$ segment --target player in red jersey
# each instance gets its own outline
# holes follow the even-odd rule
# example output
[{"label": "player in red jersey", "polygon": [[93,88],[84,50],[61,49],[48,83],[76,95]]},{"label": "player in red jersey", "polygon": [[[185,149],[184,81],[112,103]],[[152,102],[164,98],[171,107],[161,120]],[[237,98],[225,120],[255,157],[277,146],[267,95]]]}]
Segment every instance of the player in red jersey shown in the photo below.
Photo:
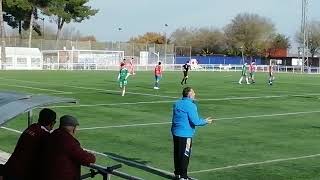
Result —
[{"label": "player in red jersey", "polygon": [[131,58],[130,62],[129,63],[129,67],[128,65],[129,72],[131,75],[135,75],[134,64],[134,58]]},{"label": "player in red jersey", "polygon": [[251,79],[251,83],[254,84],[255,82],[255,77],[256,67],[255,62],[252,62],[249,66],[249,74],[250,74],[249,78]]},{"label": "player in red jersey", "polygon": [[159,82],[162,77],[162,69],[161,62],[159,62],[158,65],[157,64],[154,70],[155,78],[155,84],[154,89],[160,89],[159,86]]}]

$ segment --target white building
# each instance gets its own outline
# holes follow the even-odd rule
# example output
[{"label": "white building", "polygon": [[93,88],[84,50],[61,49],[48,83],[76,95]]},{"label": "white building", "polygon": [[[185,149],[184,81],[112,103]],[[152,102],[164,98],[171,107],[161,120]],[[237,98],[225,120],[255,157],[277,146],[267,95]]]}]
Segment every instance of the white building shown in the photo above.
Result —
[{"label": "white building", "polygon": [[[1,64],[2,69],[9,70],[41,70],[43,67],[42,55],[39,49],[37,48],[14,47],[13,47],[6,47],[6,61],[4,62],[0,62]],[[0,56],[1,54],[1,47],[0,49]]]}]

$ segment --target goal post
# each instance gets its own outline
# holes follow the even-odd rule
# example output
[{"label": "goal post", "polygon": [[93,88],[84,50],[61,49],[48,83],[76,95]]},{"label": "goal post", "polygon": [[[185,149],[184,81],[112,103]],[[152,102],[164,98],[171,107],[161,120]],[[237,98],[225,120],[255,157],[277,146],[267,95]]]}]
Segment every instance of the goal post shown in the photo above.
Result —
[{"label": "goal post", "polygon": [[124,56],[124,51],[118,51],[98,50],[48,50],[46,51],[42,51],[43,61],[43,69],[66,69],[73,70],[73,69],[77,70],[94,69],[98,70],[101,69],[105,69],[109,66],[113,66],[118,65],[123,60]]}]

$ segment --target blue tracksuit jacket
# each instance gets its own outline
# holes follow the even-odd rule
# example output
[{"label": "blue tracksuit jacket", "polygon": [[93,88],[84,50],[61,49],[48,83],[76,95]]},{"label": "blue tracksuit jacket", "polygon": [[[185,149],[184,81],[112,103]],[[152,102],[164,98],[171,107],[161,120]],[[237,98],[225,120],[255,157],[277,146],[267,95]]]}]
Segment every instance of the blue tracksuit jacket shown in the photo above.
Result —
[{"label": "blue tracksuit jacket", "polygon": [[172,125],[171,129],[172,135],[180,137],[188,137],[192,138],[194,135],[196,126],[203,126],[207,124],[206,120],[203,120],[205,119],[199,117],[197,110],[197,106],[196,105],[191,98],[183,97],[183,98],[177,101],[173,106],[173,112]]}]

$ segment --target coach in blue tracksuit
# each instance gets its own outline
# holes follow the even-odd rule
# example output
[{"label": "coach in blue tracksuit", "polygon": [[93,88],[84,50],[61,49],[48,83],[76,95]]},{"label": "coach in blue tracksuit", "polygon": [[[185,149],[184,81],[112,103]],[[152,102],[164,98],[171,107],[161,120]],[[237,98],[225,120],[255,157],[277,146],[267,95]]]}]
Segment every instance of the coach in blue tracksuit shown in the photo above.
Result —
[{"label": "coach in blue tracksuit", "polygon": [[173,114],[171,131],[173,136],[174,148],[174,165],[176,178],[181,180],[188,179],[187,170],[191,153],[192,139],[194,135],[196,126],[203,126],[212,123],[213,119],[209,117],[205,119],[199,117],[197,107],[194,103],[195,93],[193,89],[189,87],[185,87],[182,92],[183,98],[179,100],[174,104],[173,109]]}]

